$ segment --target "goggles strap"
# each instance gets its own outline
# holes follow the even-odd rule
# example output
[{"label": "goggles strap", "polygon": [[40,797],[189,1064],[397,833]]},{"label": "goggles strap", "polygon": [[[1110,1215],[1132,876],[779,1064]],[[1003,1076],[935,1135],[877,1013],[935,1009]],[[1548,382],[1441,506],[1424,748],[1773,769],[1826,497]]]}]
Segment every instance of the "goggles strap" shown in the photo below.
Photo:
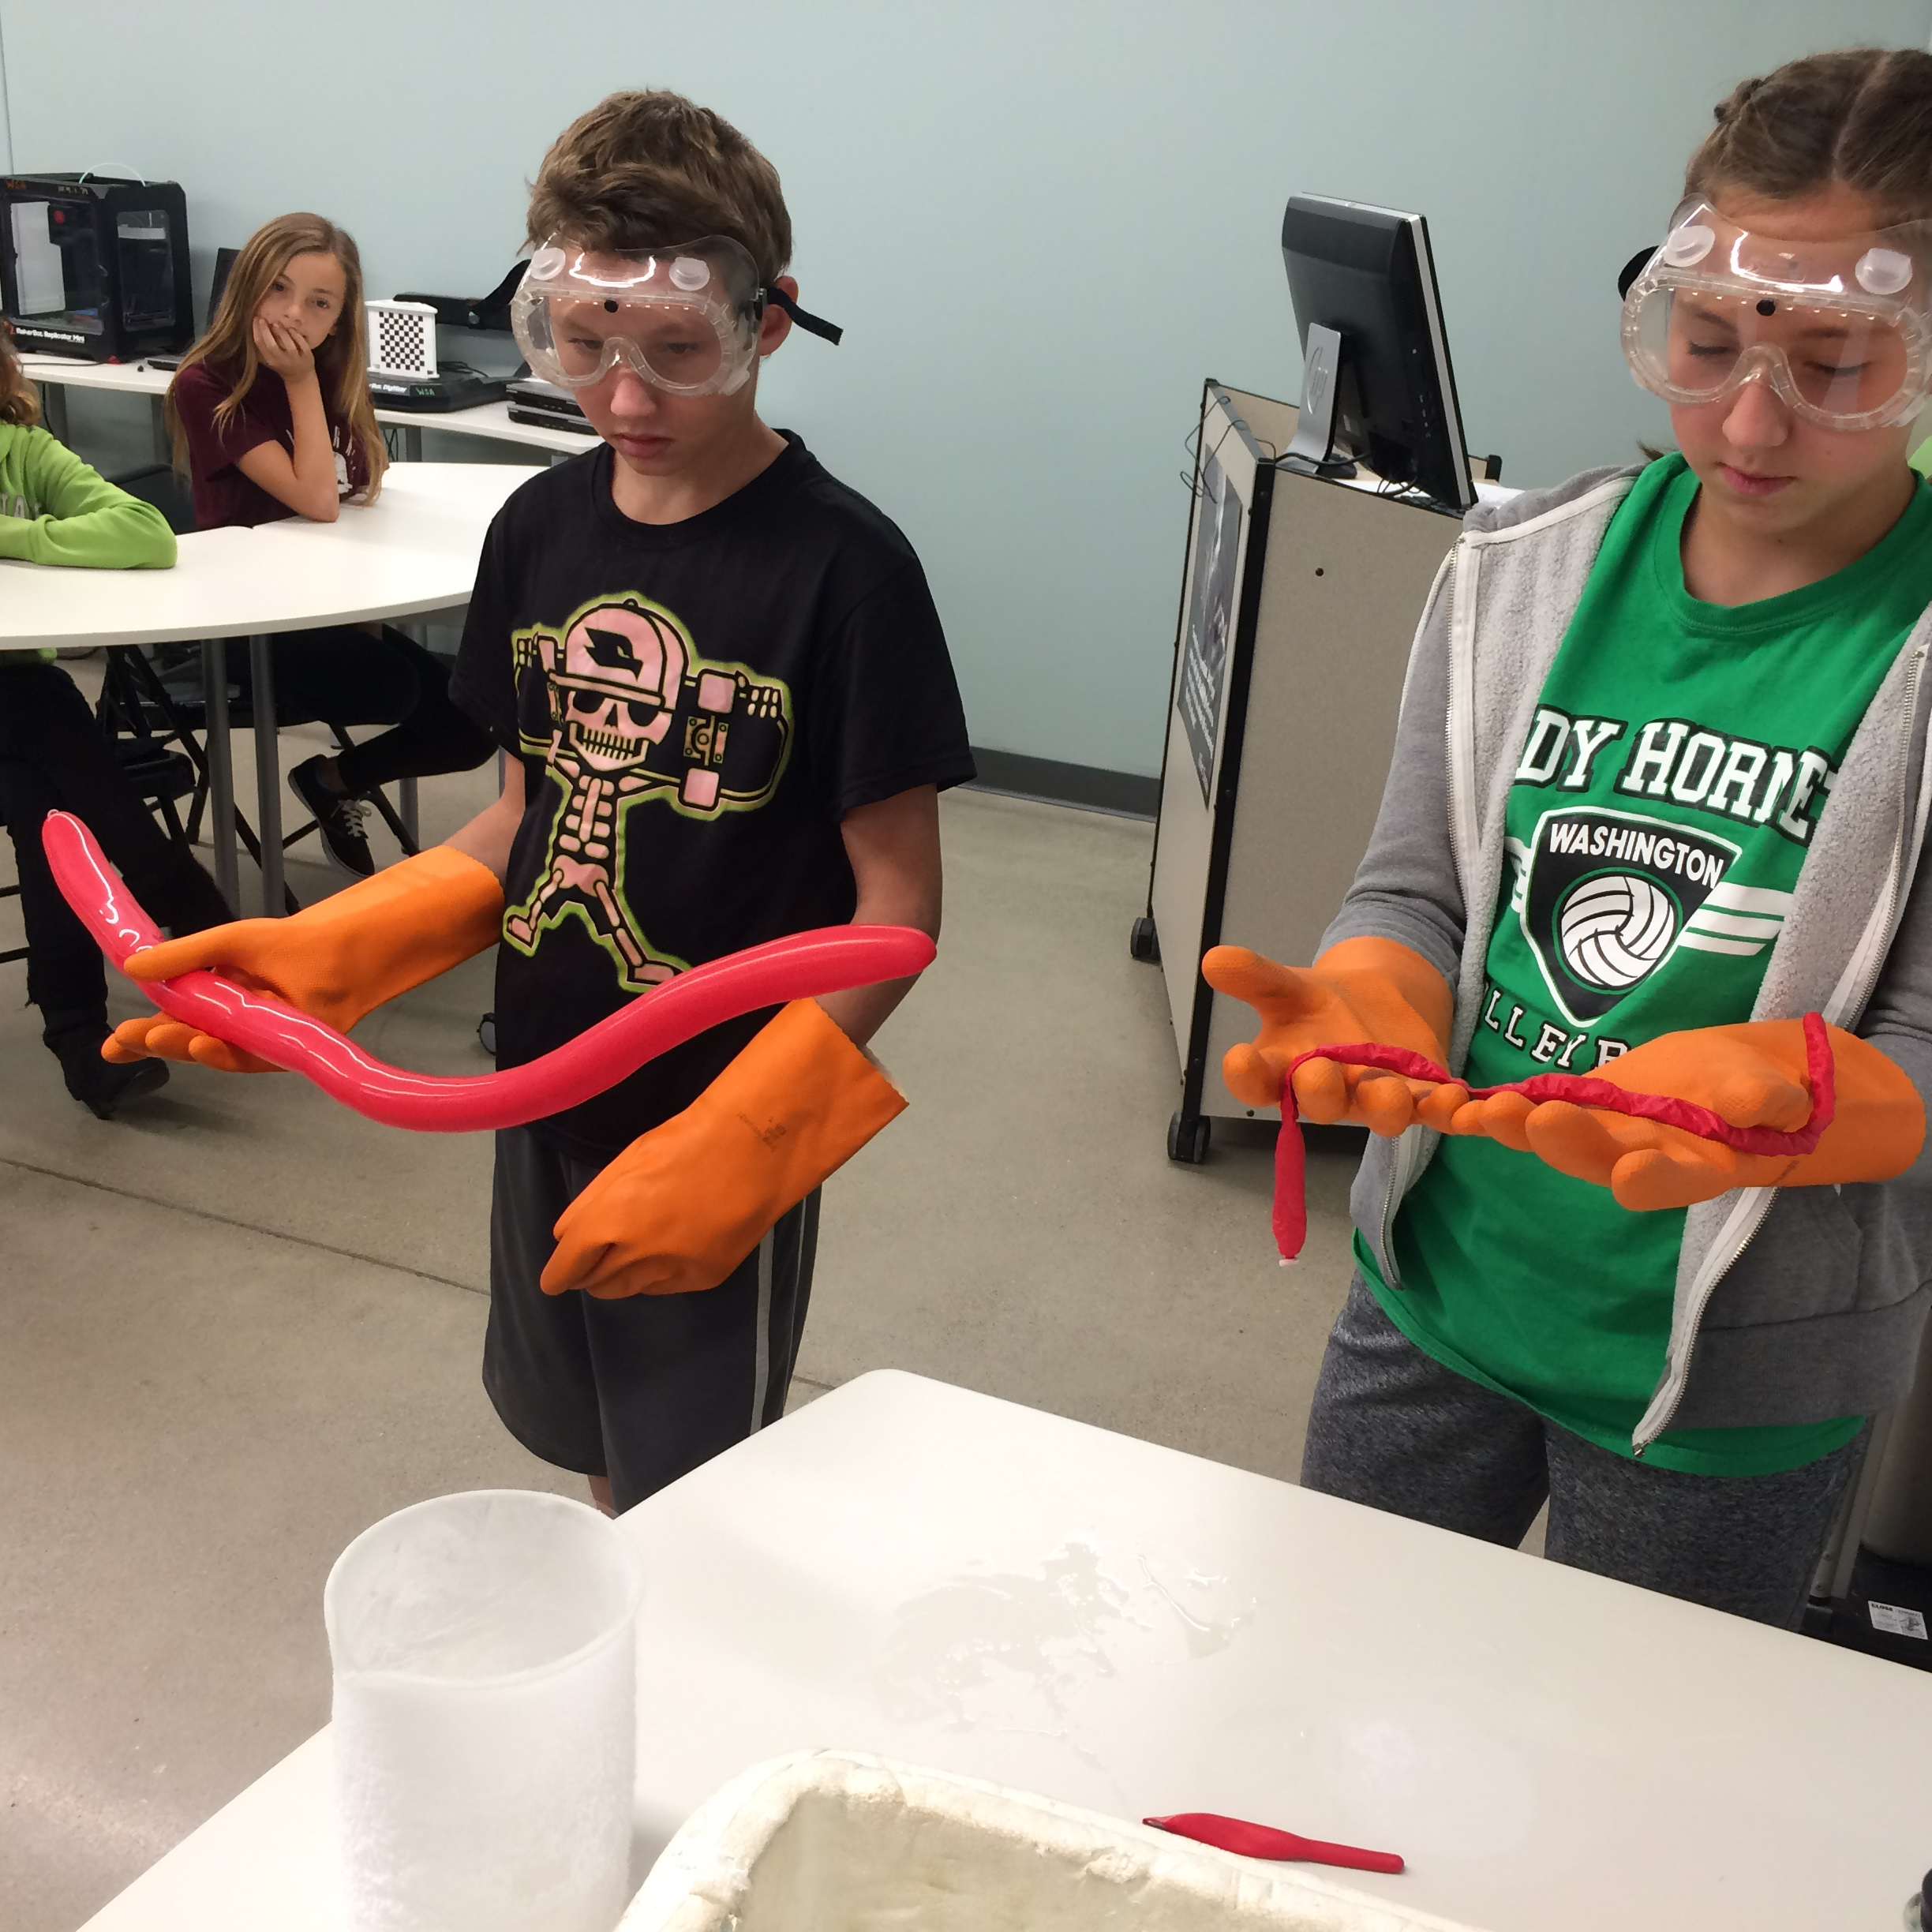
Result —
[{"label": "goggles strap", "polygon": [[1628,296],[1630,290],[1657,252],[1657,245],[1649,245],[1633,256],[1619,272],[1618,277],[1618,294],[1620,300]]},{"label": "goggles strap", "polygon": [[769,287],[761,291],[766,301],[777,306],[788,315],[795,324],[836,346],[842,338],[842,328],[802,309],[784,291],[775,287]]}]

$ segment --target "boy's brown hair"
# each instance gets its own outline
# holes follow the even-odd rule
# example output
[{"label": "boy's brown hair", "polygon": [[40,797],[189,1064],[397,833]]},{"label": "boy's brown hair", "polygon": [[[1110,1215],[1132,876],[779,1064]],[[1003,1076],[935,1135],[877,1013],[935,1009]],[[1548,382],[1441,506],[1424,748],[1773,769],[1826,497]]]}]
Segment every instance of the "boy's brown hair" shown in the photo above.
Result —
[{"label": "boy's brown hair", "polygon": [[549,148],[533,189],[528,216],[528,239],[537,245],[556,237],[583,248],[615,252],[662,247],[716,234],[733,238],[749,252],[766,285],[785,270],[792,255],[792,228],[776,169],[741,133],[719,115],[672,92],[631,90],[612,94],[569,125]]},{"label": "boy's brown hair", "polygon": [[10,326],[0,319],[0,422],[25,427],[34,425],[39,419],[38,392],[21,365],[13,341]]},{"label": "boy's brown hair", "polygon": [[1775,200],[1792,200],[1838,182],[1861,191],[1878,205],[1886,224],[1932,216],[1932,52],[1859,47],[1818,54],[1793,60],[1765,76],[1743,81],[1713,110],[1717,124],[1693,155],[1686,174],[1686,193],[1707,198],[1728,185]]}]

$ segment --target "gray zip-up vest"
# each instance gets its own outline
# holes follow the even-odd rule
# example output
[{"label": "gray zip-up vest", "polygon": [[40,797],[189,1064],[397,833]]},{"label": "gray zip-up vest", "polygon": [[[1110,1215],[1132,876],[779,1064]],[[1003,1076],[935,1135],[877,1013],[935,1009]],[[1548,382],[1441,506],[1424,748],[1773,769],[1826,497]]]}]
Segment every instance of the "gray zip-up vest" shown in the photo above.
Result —
[{"label": "gray zip-up vest", "polygon": [[[1428,957],[1457,990],[1450,1066],[1462,1069],[1480,1010],[1487,952],[1503,874],[1505,803],[1538,698],[1611,519],[1636,471],[1597,472],[1471,515],[1432,588],[1413,646],[1391,771],[1371,844],[1323,947],[1364,934],[1395,939]],[[1920,1333],[1932,1305],[1932,1152],[1889,1184],[1735,1190],[1690,1209],[1679,1261],[1666,1368],[1632,1440],[1638,1454],[1669,1428],[1799,1424],[1877,1411],[1900,1401],[1911,1383]],[[1811,841],[1751,1017],[1790,1019],[1810,1010],[1874,1042],[1932,1096],[1932,895],[1918,874],[1932,790],[1926,739],[1932,612],[1915,625],[1855,732]],[[1417,1127],[1395,1141],[1371,1138],[1351,1198],[1352,1213],[1386,1280],[1399,1287],[1390,1237],[1400,1200],[1426,1168],[1440,1136]]]}]

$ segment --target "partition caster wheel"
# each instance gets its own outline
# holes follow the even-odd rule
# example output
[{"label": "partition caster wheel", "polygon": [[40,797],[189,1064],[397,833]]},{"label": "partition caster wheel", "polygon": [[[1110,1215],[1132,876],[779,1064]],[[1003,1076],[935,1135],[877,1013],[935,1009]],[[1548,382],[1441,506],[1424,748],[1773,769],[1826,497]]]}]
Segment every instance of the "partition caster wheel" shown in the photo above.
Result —
[{"label": "partition caster wheel", "polygon": [[1159,964],[1161,959],[1160,947],[1155,920],[1151,915],[1144,915],[1135,919],[1130,930],[1129,946],[1130,956],[1138,962]]},{"label": "partition caster wheel", "polygon": [[1207,1116],[1194,1116],[1190,1121],[1178,1110],[1170,1119],[1167,1136],[1167,1152],[1170,1161],[1193,1165],[1203,1164],[1207,1159],[1211,1135],[1211,1121]]}]

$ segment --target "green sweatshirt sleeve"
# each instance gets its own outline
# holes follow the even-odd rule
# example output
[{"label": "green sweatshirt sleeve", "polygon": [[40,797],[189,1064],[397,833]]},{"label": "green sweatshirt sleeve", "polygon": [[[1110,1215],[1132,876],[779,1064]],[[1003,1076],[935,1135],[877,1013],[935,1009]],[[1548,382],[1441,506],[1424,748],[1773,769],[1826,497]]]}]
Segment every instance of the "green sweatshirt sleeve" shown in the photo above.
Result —
[{"label": "green sweatshirt sleeve", "polygon": [[16,432],[0,447],[0,556],[43,564],[115,568],[170,567],[176,561],[176,537],[159,510],[109,483],[45,430],[34,429]]}]

